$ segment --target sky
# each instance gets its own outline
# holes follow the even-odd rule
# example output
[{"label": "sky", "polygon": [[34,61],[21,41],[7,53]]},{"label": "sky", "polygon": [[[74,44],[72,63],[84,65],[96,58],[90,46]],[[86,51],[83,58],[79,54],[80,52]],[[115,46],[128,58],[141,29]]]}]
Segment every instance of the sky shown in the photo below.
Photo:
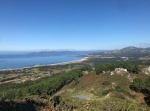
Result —
[{"label": "sky", "polygon": [[118,49],[129,46],[146,47],[150,47],[150,0],[0,0],[0,51],[17,51],[40,50],[55,50],[59,49],[80,50],[97,50],[114,49]]}]

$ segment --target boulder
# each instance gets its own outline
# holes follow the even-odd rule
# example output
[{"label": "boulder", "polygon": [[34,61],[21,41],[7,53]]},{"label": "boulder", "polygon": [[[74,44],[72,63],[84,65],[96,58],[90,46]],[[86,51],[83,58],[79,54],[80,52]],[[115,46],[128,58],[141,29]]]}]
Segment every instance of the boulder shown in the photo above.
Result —
[{"label": "boulder", "polygon": [[111,72],[110,75],[114,75],[114,72]]},{"label": "boulder", "polygon": [[147,74],[145,75],[150,75],[150,66],[146,68],[143,68],[142,73]]},{"label": "boulder", "polygon": [[121,68],[116,68],[114,71],[115,74],[122,75],[128,73],[127,69]]}]

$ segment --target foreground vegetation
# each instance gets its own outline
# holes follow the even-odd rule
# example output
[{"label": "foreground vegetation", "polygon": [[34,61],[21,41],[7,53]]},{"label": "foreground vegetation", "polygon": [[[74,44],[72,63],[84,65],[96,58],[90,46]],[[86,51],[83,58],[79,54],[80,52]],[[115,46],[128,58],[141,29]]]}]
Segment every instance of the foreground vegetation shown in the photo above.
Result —
[{"label": "foreground vegetation", "polygon": [[[0,85],[0,95],[1,99],[0,102],[1,110],[10,111],[15,111],[17,110],[26,111],[31,109],[33,111],[45,109],[50,110],[62,111],[63,110],[67,111],[78,110],[83,111],[87,110],[92,111],[101,111],[110,110],[114,111],[119,110],[123,111],[125,110],[130,111],[132,110],[137,111],[141,110],[142,111],[150,110],[149,106],[149,88],[150,80],[147,75],[142,74],[140,69],[138,73],[132,73],[132,71],[126,74],[122,75],[115,74],[111,76],[108,70],[112,70],[110,66],[118,66],[118,64],[105,64],[101,65],[98,65],[94,71],[91,66],[75,69],[68,72],[60,73],[54,75],[50,77],[42,78],[33,82],[34,81],[28,81],[24,83],[16,84],[18,83],[9,83]],[[105,67],[105,73],[101,72],[97,72],[101,66]],[[135,67],[136,65],[125,62],[119,64],[127,64]],[[134,82],[130,82],[128,76],[130,75],[133,81]],[[144,90],[148,92],[146,94],[142,92]],[[139,101],[139,99],[142,95],[142,97]]]},{"label": "foreground vegetation", "polygon": [[145,98],[144,98],[147,104],[150,106],[150,77],[149,77],[145,80],[140,79],[142,78],[136,78],[134,79],[132,84],[130,86],[131,89],[139,93],[143,93],[144,96],[145,94]]}]

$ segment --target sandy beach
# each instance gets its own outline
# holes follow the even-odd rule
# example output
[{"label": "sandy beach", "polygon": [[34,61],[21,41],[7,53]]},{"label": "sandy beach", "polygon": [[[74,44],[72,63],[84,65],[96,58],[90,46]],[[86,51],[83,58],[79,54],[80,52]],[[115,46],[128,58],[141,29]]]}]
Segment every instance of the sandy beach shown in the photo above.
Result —
[{"label": "sandy beach", "polygon": [[[89,57],[86,57],[80,60],[69,61],[69,62],[62,62],[63,63],[49,64],[49,65],[43,65],[43,66],[66,65],[66,64],[71,64],[71,63],[80,63],[89,59]],[[42,66],[42,65],[41,66]]]}]

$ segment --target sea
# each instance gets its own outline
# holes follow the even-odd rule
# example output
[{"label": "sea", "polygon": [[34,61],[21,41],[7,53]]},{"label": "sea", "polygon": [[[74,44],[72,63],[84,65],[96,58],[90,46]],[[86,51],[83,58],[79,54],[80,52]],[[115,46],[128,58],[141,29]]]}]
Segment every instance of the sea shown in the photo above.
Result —
[{"label": "sea", "polygon": [[77,60],[79,60],[83,58],[82,54],[83,55],[91,53],[94,53],[90,51],[50,51],[46,52],[42,51],[44,52],[0,52],[0,70],[9,69],[23,68],[28,67],[36,66],[41,65],[46,65],[59,63],[72,61]]}]

